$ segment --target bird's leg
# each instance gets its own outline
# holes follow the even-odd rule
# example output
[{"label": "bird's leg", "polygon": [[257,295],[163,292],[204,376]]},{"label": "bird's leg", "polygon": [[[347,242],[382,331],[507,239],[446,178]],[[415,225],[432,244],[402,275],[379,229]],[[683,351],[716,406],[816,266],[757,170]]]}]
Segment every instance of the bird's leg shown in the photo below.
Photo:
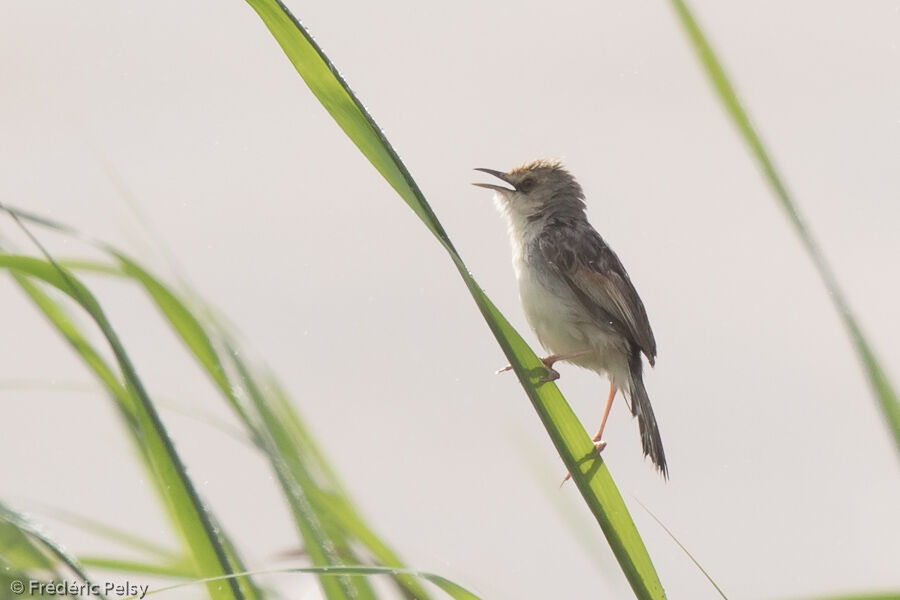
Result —
[{"label": "bird's leg", "polygon": [[[576,352],[563,354],[552,354],[540,359],[546,368],[548,372],[547,376],[540,378],[542,382],[554,381],[560,378],[560,374],[552,367],[556,362],[568,360],[582,356],[592,351],[588,349]],[[495,372],[499,374],[513,369],[510,364]]]},{"label": "bird's leg", "polygon": [[611,381],[610,386],[610,391],[604,411],[598,433],[592,438],[598,453],[606,447],[606,442],[602,440],[602,436],[611,408],[615,396],[617,391]]},{"label": "bird's leg", "polygon": [[[611,382],[610,385],[610,391],[601,421],[599,429],[597,433],[592,439],[597,453],[601,452],[606,447],[607,443],[601,439],[611,408],[617,390]],[[571,478],[571,474],[568,472],[560,485],[561,486]]]}]

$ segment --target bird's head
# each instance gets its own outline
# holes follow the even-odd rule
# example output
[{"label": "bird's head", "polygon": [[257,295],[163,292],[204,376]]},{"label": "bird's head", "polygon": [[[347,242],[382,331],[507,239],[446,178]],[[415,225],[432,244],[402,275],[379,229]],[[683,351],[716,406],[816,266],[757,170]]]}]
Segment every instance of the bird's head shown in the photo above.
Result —
[{"label": "bird's head", "polygon": [[565,212],[583,213],[585,207],[583,189],[559,161],[540,159],[522,165],[506,172],[483,168],[475,169],[495,176],[507,185],[502,185],[483,183],[476,183],[472,185],[493,190],[499,207],[513,217],[523,218],[531,220],[544,215]]}]

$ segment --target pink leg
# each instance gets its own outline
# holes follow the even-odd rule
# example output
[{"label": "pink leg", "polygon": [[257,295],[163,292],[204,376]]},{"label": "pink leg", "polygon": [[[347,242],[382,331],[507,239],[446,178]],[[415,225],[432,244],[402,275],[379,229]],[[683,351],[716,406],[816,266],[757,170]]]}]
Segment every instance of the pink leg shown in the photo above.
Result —
[{"label": "pink leg", "polygon": [[602,441],[602,435],[617,391],[611,382],[610,387],[610,391],[604,411],[599,429],[597,433],[593,438],[598,451],[602,450],[606,446],[606,442]]},{"label": "pink leg", "polygon": [[[568,360],[582,356],[591,352],[591,350],[583,350],[578,352],[563,354],[552,354],[540,359],[548,371],[548,375],[542,379],[544,382],[559,380],[560,374],[552,367],[556,362]],[[511,365],[507,366],[495,372],[499,374],[513,369]]]},{"label": "pink leg", "polygon": [[[597,433],[592,440],[598,453],[602,451],[607,445],[605,441],[602,441],[602,436],[611,408],[615,396],[617,391],[611,382],[610,387],[610,391],[601,421],[599,429]],[[561,486],[572,477],[568,472],[560,485]]]}]

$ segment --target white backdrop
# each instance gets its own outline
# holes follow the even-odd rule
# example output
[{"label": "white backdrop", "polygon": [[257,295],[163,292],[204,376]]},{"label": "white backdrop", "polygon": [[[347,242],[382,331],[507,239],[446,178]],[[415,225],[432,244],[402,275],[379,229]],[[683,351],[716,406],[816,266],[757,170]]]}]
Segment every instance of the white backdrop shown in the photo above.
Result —
[{"label": "white backdrop", "polygon": [[[318,105],[249,6],[235,2],[53,2],[0,4],[0,199],[67,222],[131,250],[163,273],[171,273],[109,175],[119,177],[199,289],[229,316],[284,380],[367,516],[413,567],[445,574],[488,598],[629,597],[630,592],[574,486],[556,490],[564,469],[514,377],[492,375],[505,361],[442,249]],[[563,157],[587,190],[591,220],[624,261],[647,307],[659,346],[658,364],[646,377],[670,463],[671,481],[665,484],[641,458],[637,428],[621,402],[613,409],[604,457],[624,494],[671,598],[714,598],[716,593],[634,499],[649,505],[734,598],[778,598],[898,586],[900,480],[896,451],[836,315],[791,229],[710,90],[667,3],[452,2],[289,2],[332,58],[402,155],[478,280],[522,332],[528,330],[517,301],[504,225],[471,167],[507,168],[538,156]],[[693,3],[895,384],[900,383],[900,288],[897,277],[900,171],[900,10],[896,2],[759,2],[742,6],[699,0]],[[0,389],[0,497],[21,508],[60,504],[165,541],[169,536],[106,398],[90,393],[29,391]],[[204,494],[255,567],[296,543],[293,527],[263,460],[214,429],[167,410],[163,415]],[[98,279],[94,283],[152,392],[168,402],[228,416],[213,390],[139,292]],[[0,379],[90,380],[80,364],[10,281],[0,281]],[[607,385],[592,374],[562,365],[560,387],[590,430],[598,424]],[[50,529],[75,551],[103,552],[105,544],[60,523]],[[49,246],[61,256],[91,251],[45,233]],[[288,579],[294,597],[317,597],[311,578]],[[1,222],[3,235],[20,240],[10,222]]]}]

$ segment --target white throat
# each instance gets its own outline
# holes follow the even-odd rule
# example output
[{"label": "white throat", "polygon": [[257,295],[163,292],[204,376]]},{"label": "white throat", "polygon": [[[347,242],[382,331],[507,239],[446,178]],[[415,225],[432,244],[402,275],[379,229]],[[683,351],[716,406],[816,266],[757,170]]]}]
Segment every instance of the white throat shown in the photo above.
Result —
[{"label": "white throat", "polygon": [[507,228],[512,250],[512,261],[517,277],[520,277],[524,265],[526,248],[542,231],[544,224],[544,219],[530,219],[520,212],[512,209],[507,201],[497,192],[494,197],[495,204],[500,212],[504,215],[507,221]]}]

